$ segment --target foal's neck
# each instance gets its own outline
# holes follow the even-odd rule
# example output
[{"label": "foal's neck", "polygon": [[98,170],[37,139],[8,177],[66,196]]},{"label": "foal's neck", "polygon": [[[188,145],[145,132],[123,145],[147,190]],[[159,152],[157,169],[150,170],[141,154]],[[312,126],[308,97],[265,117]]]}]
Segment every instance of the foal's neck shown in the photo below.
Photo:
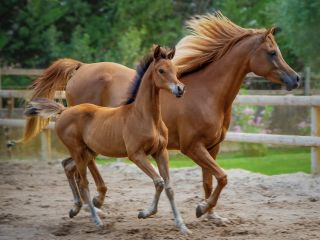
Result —
[{"label": "foal's neck", "polygon": [[141,124],[143,124],[142,121],[153,122],[157,125],[160,123],[161,119],[160,107],[159,94],[159,88],[155,86],[155,84],[152,78],[152,71],[150,70],[152,67],[151,65],[144,75],[142,80],[141,81],[141,85],[138,92],[137,96],[133,104],[133,111],[138,112],[141,116],[142,114],[143,119],[141,119]]}]

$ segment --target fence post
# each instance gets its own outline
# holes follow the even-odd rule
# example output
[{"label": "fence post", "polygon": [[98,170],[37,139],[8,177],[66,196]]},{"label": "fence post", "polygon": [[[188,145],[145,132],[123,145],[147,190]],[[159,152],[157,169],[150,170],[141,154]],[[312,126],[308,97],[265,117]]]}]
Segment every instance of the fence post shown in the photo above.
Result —
[{"label": "fence post", "polygon": [[41,133],[41,157],[40,155],[41,160],[46,161],[50,161],[51,159],[51,133],[50,129],[44,129]]},{"label": "fence post", "polygon": [[310,89],[312,88],[310,88],[311,82],[311,71],[310,67],[306,67],[304,72],[305,76],[304,89],[304,95],[310,95],[311,91]]},{"label": "fence post", "polygon": [[[10,119],[12,118],[14,106],[14,98],[15,97],[11,96],[7,99],[7,118]],[[6,138],[7,143],[9,143],[10,139],[10,129],[7,125],[4,129],[4,134]],[[7,154],[10,159],[12,158],[12,147],[11,145],[7,145]]]},{"label": "fence post", "polygon": [[[320,136],[320,107],[312,107],[311,112],[311,134],[314,136]],[[316,175],[320,175],[320,147],[312,147],[311,150],[311,170],[312,174]]]},{"label": "fence post", "polygon": [[[0,66],[0,92],[2,89],[2,69]],[[2,107],[2,97],[0,97],[0,110]]]}]

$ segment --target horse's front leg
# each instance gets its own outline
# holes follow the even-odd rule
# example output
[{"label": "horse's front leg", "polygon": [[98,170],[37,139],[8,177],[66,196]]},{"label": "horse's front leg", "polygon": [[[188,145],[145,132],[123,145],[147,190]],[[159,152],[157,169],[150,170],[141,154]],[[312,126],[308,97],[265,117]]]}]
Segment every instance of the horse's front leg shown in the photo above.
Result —
[{"label": "horse's front leg", "polygon": [[[210,196],[212,192],[213,186],[212,187],[213,182],[213,178],[212,174],[208,169],[204,168],[202,168],[203,188],[204,188],[205,196],[206,201]],[[212,221],[214,223],[220,226],[221,225],[225,225],[230,222],[227,218],[224,218],[219,215],[215,210],[214,208],[210,209],[209,208],[207,215],[208,219]],[[217,144],[215,147],[210,150],[209,151],[210,154],[215,161],[218,153],[219,152],[220,144]]]},{"label": "horse's front leg", "polygon": [[[202,168],[203,185],[205,194],[205,198],[207,202],[208,201],[207,199],[209,198],[212,192],[212,175],[210,171],[204,168]],[[222,217],[218,214],[214,208],[212,208],[208,210],[207,214],[207,218],[213,222],[215,224],[219,226],[225,225],[231,222],[228,220],[230,219]]]},{"label": "horse's front leg", "polygon": [[208,151],[203,145],[199,144],[192,145],[194,146],[189,147],[185,150],[183,150],[183,153],[190,157],[193,160],[201,167],[207,169],[210,173],[214,175],[217,180],[217,185],[215,189],[204,203],[198,205],[196,212],[196,216],[199,217],[206,213],[210,212],[216,205],[219,197],[222,190],[227,184],[227,176],[225,173],[211,156]]},{"label": "horse's front leg", "polygon": [[171,186],[170,182],[169,169],[169,165],[168,160],[169,162],[169,157],[168,152],[166,148],[162,149],[157,153],[153,155],[153,156],[157,163],[159,170],[160,174],[164,180],[166,194],[170,202],[171,207],[173,212],[175,222],[177,226],[183,234],[188,234],[192,232],[186,227],[180,213],[180,212],[176,206],[176,204],[174,198],[174,192],[172,187]]},{"label": "horse's front leg", "polygon": [[139,212],[138,217],[138,218],[142,218],[144,219],[149,217],[157,213],[157,210],[159,199],[164,187],[164,183],[163,179],[162,179],[148,160],[146,154],[141,152],[142,153],[137,153],[131,154],[129,155],[129,159],[135,163],[139,168],[153,180],[155,187],[155,194],[152,203],[150,207],[144,210]]}]

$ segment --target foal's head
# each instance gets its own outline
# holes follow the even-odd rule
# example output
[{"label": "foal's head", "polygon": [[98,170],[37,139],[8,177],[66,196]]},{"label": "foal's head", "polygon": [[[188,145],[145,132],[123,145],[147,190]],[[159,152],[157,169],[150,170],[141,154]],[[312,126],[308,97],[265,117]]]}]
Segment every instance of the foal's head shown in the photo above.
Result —
[{"label": "foal's head", "polygon": [[271,81],[282,84],[286,85],[287,90],[291,90],[296,88],[299,86],[300,78],[298,74],[287,64],[283,58],[279,48],[275,40],[274,36],[280,29],[275,27],[270,29],[258,36],[259,46],[255,48],[252,54],[250,61],[250,65],[251,71],[258,75],[262,76]]},{"label": "foal's head", "polygon": [[154,50],[153,57],[153,62],[152,77],[155,84],[157,88],[169,91],[177,97],[181,97],[184,93],[184,85],[177,78],[177,70],[175,66],[171,61],[175,53],[175,49],[169,50],[162,48],[158,45]]}]

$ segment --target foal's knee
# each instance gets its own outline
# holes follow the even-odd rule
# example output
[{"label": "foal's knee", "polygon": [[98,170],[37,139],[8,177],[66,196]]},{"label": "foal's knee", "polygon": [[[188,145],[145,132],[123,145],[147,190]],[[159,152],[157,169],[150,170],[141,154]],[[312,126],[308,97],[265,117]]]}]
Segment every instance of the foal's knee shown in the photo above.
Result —
[{"label": "foal's knee", "polygon": [[218,185],[222,186],[220,187],[225,187],[226,186],[228,182],[227,175],[225,175],[219,178],[217,178]]},{"label": "foal's knee", "polygon": [[107,187],[105,186],[101,186],[97,188],[97,191],[102,194],[105,195],[107,191]]},{"label": "foal's knee", "polygon": [[163,191],[164,187],[165,184],[163,179],[158,179],[154,181],[155,186],[156,190],[156,191],[161,192]]}]

